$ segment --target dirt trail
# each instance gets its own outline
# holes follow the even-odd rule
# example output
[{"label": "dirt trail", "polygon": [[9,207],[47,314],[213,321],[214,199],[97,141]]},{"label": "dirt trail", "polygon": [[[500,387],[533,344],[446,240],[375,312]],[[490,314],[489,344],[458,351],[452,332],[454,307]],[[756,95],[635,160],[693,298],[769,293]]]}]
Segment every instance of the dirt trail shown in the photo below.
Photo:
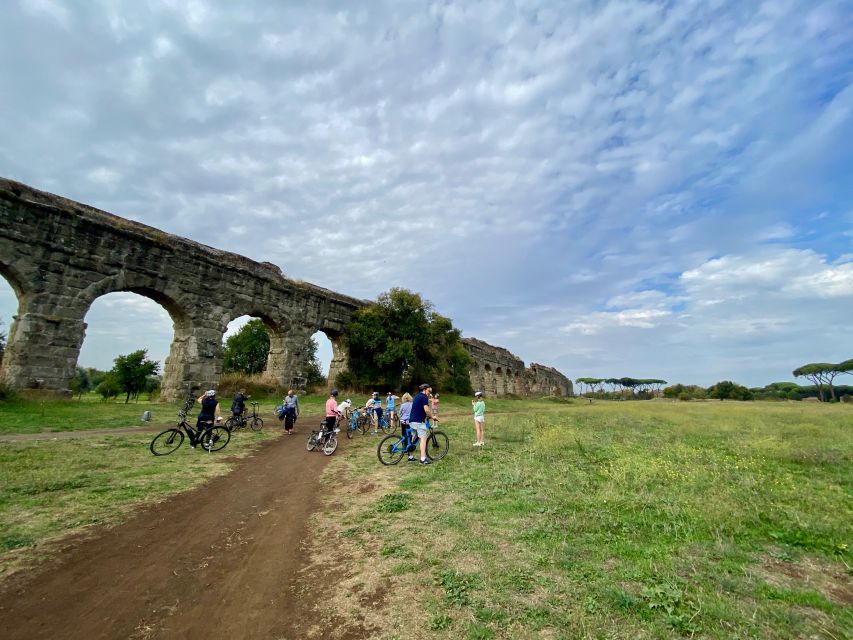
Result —
[{"label": "dirt trail", "polygon": [[[92,537],[72,539],[60,555],[31,572],[12,575],[0,585],[0,636],[6,640],[50,638],[54,639],[289,638],[300,637],[299,627],[306,622],[299,600],[290,598],[302,560],[301,547],[307,532],[307,518],[319,506],[318,478],[330,458],[305,451],[306,426],[297,435],[280,437],[265,443],[254,455],[238,462],[233,471],[198,488],[144,509],[123,524]],[[336,455],[346,452],[345,438]]]}]

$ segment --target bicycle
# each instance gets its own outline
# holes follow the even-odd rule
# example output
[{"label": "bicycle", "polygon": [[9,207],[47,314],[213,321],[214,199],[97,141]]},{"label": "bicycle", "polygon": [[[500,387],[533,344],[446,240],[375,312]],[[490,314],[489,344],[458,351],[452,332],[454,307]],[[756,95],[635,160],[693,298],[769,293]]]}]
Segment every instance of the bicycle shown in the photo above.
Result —
[{"label": "bicycle", "polygon": [[193,428],[187,421],[187,413],[194,403],[194,398],[188,398],[178,415],[180,419],[177,425],[160,433],[154,437],[149,447],[152,454],[156,456],[169,455],[178,449],[184,441],[185,435],[190,438],[191,448],[197,444],[201,444],[203,449],[209,452],[218,451],[225,447],[230,440],[231,432],[224,426],[216,425],[204,430]]},{"label": "bicycle", "polygon": [[230,431],[241,429],[247,425],[254,431],[260,431],[263,427],[263,420],[259,416],[257,411],[258,403],[256,402],[252,402],[252,414],[246,416],[242,415],[233,415],[226,420],[224,427]]},{"label": "bicycle", "polygon": [[[308,451],[312,451],[318,447],[320,447],[325,456],[329,456],[333,454],[338,445],[337,435],[341,430],[337,426],[330,431],[325,431],[325,421],[321,421],[320,426],[320,431],[312,431],[307,443],[306,447]],[[340,418],[336,424],[340,422]]]},{"label": "bicycle", "polygon": [[348,424],[346,434],[348,439],[352,439],[355,433],[360,432],[363,436],[366,431],[366,424],[370,421],[368,416],[368,420],[364,420],[363,415],[357,407],[353,409],[348,407],[346,411],[346,419],[348,420]]},{"label": "bicycle", "polygon": [[[419,438],[413,429],[408,429],[402,436],[388,435],[379,444],[377,448],[377,457],[382,464],[388,466],[397,464],[402,458],[404,454],[414,452],[419,442]],[[428,430],[427,441],[427,456],[434,461],[438,461],[445,457],[449,450],[449,437],[443,432],[432,428],[431,422],[427,419],[426,424]]]}]

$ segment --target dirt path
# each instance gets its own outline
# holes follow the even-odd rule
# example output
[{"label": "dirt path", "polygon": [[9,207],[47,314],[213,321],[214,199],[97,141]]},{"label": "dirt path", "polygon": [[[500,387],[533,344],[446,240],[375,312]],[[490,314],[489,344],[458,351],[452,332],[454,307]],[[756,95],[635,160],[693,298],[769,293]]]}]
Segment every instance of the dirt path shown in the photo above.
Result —
[{"label": "dirt path", "polygon": [[[142,510],[125,523],[90,538],[73,538],[58,556],[32,572],[12,575],[0,586],[0,636],[6,640],[49,638],[53,639],[290,638],[301,637],[298,628],[306,622],[299,602],[290,598],[302,561],[300,549],[307,532],[307,518],[319,506],[318,478],[330,458],[305,451],[305,427],[296,436],[281,436],[266,443],[253,455],[237,463],[235,470],[194,490]],[[336,455],[346,452],[345,438]]]}]

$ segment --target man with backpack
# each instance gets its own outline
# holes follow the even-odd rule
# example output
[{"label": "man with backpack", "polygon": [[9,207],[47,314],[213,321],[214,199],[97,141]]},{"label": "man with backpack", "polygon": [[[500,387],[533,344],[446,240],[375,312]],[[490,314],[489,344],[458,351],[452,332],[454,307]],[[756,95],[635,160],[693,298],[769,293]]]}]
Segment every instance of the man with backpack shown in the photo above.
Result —
[{"label": "man with backpack", "polygon": [[292,389],[290,389],[284,398],[281,408],[281,417],[285,431],[288,435],[292,435],[294,426],[299,413],[299,409],[298,398]]}]

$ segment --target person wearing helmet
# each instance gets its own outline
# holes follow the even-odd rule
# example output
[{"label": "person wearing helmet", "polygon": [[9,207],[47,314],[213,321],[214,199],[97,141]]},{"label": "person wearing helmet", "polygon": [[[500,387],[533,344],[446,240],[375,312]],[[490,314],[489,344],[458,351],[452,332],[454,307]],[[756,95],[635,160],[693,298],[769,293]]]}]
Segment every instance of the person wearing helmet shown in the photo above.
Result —
[{"label": "person wearing helmet", "polygon": [[420,385],[418,394],[414,397],[410,414],[410,420],[409,425],[412,430],[416,431],[417,435],[420,440],[420,464],[425,465],[431,464],[431,460],[427,456],[426,448],[428,431],[426,425],[427,419],[438,420],[433,416],[429,400],[429,395],[431,391],[431,386],[425,383]]},{"label": "person wearing helmet", "polygon": [[190,447],[194,448],[197,443],[201,441],[200,436],[203,428],[207,433],[212,429],[214,421],[221,421],[221,415],[219,403],[216,397],[216,391],[212,389],[202,394],[197,400],[201,406],[201,410],[198,415],[196,427],[196,438],[191,438]]},{"label": "person wearing helmet", "polygon": [[337,389],[332,389],[325,405],[325,420],[323,430],[325,432],[331,432],[335,427],[336,421],[339,413],[337,401],[338,391]]}]

